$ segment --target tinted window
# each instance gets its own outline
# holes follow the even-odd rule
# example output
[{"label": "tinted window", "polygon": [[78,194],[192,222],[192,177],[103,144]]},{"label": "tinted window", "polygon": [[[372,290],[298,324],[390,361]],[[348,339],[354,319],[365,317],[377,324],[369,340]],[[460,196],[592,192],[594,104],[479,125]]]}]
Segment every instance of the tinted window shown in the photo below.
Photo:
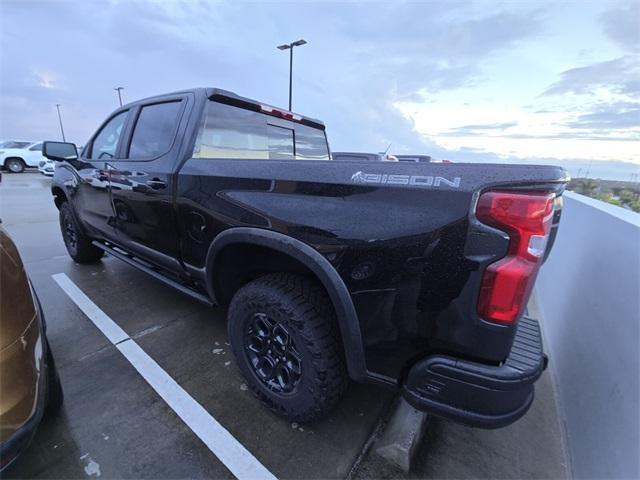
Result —
[{"label": "tinted window", "polygon": [[304,125],[296,125],[295,130],[295,152],[296,158],[302,159],[319,160],[329,160],[327,141],[326,140],[325,132],[321,130]]},{"label": "tinted window", "polygon": [[142,108],[135,127],[129,151],[129,158],[155,158],[167,152],[170,148],[173,142],[180,112],[181,101],[175,101],[145,106]]},{"label": "tinted window", "polygon": [[194,157],[211,158],[266,159],[309,159],[328,160],[329,156],[324,131],[249,110],[210,101],[194,152]]},{"label": "tinted window", "polygon": [[42,143],[39,143],[29,148],[30,151],[42,151]]},{"label": "tinted window", "polygon": [[31,144],[28,142],[11,141],[7,141],[0,144],[0,148],[14,148],[21,149],[26,147]]},{"label": "tinted window", "polygon": [[213,158],[238,158],[265,159],[269,157],[265,132],[266,124],[258,113],[210,101],[206,114],[194,156]]},{"label": "tinted window", "polygon": [[92,145],[90,158],[93,159],[107,160],[113,158],[116,154],[118,146],[120,141],[122,130],[125,124],[128,112],[126,111],[118,114],[109,121],[95,138]]},{"label": "tinted window", "polygon": [[293,129],[267,124],[267,134],[269,154],[269,159],[294,159],[294,131]]}]

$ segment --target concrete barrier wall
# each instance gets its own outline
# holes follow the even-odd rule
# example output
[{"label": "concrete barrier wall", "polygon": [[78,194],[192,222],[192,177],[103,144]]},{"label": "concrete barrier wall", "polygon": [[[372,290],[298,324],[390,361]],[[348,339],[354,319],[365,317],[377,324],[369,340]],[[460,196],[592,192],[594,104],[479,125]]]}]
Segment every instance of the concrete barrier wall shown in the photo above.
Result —
[{"label": "concrete barrier wall", "polygon": [[560,417],[565,429],[567,450],[574,478],[640,478],[640,413],[639,409],[640,373],[640,215],[587,197],[569,192],[564,195],[564,208],[559,232],[552,252],[540,272],[536,286],[536,297],[541,316],[551,371],[557,394]]}]

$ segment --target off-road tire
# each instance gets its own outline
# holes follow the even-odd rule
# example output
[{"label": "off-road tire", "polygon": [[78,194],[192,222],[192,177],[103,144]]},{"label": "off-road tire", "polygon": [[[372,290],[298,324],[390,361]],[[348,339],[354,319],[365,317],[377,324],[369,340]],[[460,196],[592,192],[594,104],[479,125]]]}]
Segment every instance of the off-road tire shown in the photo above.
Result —
[{"label": "off-road tire", "polygon": [[23,160],[19,158],[10,158],[5,161],[4,167],[7,171],[11,173],[23,173],[26,167]]},{"label": "off-road tire", "polygon": [[93,245],[90,237],[86,236],[78,224],[74,212],[68,202],[64,202],[60,208],[59,215],[61,232],[66,247],[69,254],[74,261],[81,264],[97,262],[104,255],[104,251]]},{"label": "off-road tire", "polygon": [[[265,276],[248,283],[235,294],[228,311],[228,325],[230,344],[238,366],[251,390],[261,402],[275,413],[295,422],[310,422],[323,416],[338,402],[347,388],[348,382],[343,350],[334,309],[324,289],[315,282],[301,276],[280,273]],[[251,362],[247,348],[247,327],[257,315],[263,312],[286,329],[300,359],[300,375],[294,390],[288,393],[279,393],[272,390],[259,376]]]},{"label": "off-road tire", "polygon": [[47,393],[45,409],[45,416],[55,415],[60,409],[62,407],[64,396],[59,376],[56,369],[54,359],[47,341],[46,348],[47,348],[46,361],[47,383]]}]

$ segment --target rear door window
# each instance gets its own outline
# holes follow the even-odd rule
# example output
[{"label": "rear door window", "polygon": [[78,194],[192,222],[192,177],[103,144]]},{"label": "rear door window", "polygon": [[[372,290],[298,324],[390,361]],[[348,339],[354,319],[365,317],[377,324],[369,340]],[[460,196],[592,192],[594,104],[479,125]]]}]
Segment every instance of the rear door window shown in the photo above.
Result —
[{"label": "rear door window", "polygon": [[324,130],[277,118],[258,112],[211,101],[208,106],[194,151],[195,158],[251,159],[289,160],[294,159],[329,160],[329,153]]},{"label": "rear door window", "polygon": [[181,101],[167,102],[143,106],[138,117],[133,133],[128,156],[131,159],[152,159],[167,153],[173,143],[181,110]]},{"label": "rear door window", "polygon": [[110,119],[94,139],[92,145],[91,150],[90,159],[105,160],[113,159],[116,155],[122,134],[122,131],[126,123],[128,111],[124,111],[119,113]]}]

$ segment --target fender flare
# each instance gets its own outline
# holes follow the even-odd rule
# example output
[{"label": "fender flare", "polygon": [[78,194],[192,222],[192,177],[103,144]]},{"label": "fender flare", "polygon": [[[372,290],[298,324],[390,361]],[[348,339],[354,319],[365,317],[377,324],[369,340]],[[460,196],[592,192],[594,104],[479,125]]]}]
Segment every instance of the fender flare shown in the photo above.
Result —
[{"label": "fender flare", "polygon": [[[86,235],[87,231],[85,226],[80,217],[72,200],[73,196],[73,191],[69,191],[69,187],[66,186],[64,182],[55,181],[55,178],[51,186],[51,192],[55,204],[55,196],[56,198],[55,190],[60,190],[65,200],[63,203],[67,203],[71,208],[72,213],[78,225],[82,232]],[[60,210],[61,204],[59,208],[56,203],[56,207]]]},{"label": "fender flare", "polygon": [[270,248],[290,256],[304,265],[315,274],[327,292],[335,309],[342,338],[347,366],[350,377],[356,381],[370,381],[371,377],[367,372],[361,331],[359,321],[350,295],[342,279],[336,270],[325,257],[312,247],[296,239],[274,231],[250,227],[232,227],[222,232],[215,237],[208,251],[205,267],[207,280],[207,289],[210,296],[215,299],[212,277],[212,273],[217,255],[227,246],[240,243],[257,245]]},{"label": "fender flare", "polygon": [[52,196],[55,200],[56,195],[56,191],[60,191],[61,192],[63,197],[64,197],[64,201],[70,201],[70,199],[68,193],[65,188],[61,185],[57,183],[52,183],[51,188],[50,188]]}]

